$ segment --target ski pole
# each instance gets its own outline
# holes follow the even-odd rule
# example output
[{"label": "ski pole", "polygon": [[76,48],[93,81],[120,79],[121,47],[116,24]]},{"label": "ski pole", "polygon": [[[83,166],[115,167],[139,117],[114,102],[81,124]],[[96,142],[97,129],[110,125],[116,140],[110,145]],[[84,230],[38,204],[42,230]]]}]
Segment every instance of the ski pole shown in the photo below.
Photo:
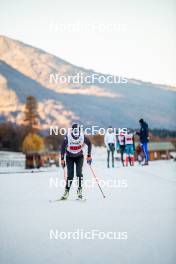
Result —
[{"label": "ski pole", "polygon": [[103,198],[106,198],[106,196],[105,196],[101,187],[95,174],[93,169],[92,168],[90,164],[89,164],[91,171],[96,181],[101,192],[103,196]]},{"label": "ski pole", "polygon": [[66,168],[65,167],[63,168],[64,172],[64,177],[65,181],[67,181]]}]

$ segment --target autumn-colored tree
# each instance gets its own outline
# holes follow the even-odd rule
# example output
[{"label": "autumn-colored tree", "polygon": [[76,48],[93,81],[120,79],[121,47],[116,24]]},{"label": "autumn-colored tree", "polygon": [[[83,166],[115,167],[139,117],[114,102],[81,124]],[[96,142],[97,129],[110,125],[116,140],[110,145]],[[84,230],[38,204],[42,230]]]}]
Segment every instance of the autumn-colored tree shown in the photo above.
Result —
[{"label": "autumn-colored tree", "polygon": [[22,149],[24,153],[33,152],[38,152],[44,150],[44,142],[43,138],[38,135],[33,133],[29,133],[25,138],[22,145]]},{"label": "autumn-colored tree", "polygon": [[24,114],[25,114],[25,118],[24,120],[27,125],[28,126],[30,131],[34,131],[34,128],[37,126],[38,122],[38,116],[39,118],[38,111],[38,104],[36,98],[32,96],[28,96],[26,99],[25,109]]}]

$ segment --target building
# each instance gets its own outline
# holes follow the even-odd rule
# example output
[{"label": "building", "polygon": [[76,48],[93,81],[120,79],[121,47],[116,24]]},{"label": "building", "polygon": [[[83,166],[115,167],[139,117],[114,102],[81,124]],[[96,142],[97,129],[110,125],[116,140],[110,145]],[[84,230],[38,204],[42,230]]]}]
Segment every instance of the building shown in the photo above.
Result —
[{"label": "building", "polygon": [[11,168],[13,169],[14,167],[19,168],[23,168],[24,170],[25,166],[25,155],[23,153],[17,152],[4,151],[0,151],[0,168]]},{"label": "building", "polygon": [[60,154],[57,152],[51,151],[53,152],[46,152],[40,151],[38,152],[30,152],[26,153],[26,168],[29,169],[44,167],[46,167],[54,165],[59,166],[59,160]]},{"label": "building", "polygon": [[166,159],[170,159],[171,157],[170,153],[171,151],[175,151],[176,150],[174,146],[171,142],[150,142],[149,144],[149,148],[150,160],[155,160]]},{"label": "building", "polygon": [[[148,145],[150,159],[152,162],[152,160],[169,159],[171,158],[171,152],[172,152],[176,151],[175,147],[174,146],[171,142],[149,142]],[[135,144],[136,146],[136,148],[139,144],[139,142]]]}]

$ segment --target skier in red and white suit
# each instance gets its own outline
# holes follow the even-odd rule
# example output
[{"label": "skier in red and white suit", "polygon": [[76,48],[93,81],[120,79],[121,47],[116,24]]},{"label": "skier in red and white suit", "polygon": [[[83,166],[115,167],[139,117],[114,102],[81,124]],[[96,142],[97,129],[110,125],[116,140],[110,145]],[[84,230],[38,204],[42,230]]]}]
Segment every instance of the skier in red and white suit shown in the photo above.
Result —
[{"label": "skier in red and white suit", "polygon": [[128,165],[128,161],[129,161],[131,166],[135,165],[134,164],[134,153],[135,149],[134,142],[134,137],[133,133],[130,133],[129,129],[127,133],[125,136],[125,148],[126,158],[125,162],[127,167]]},{"label": "skier in red and white suit", "polygon": [[[74,177],[74,163],[76,166],[76,174],[78,178],[78,191],[77,189],[78,198],[82,199],[82,181],[83,177],[82,170],[84,158],[83,153],[83,148],[85,144],[88,146],[87,161],[87,163],[91,165],[92,160],[91,155],[91,150],[92,146],[91,142],[80,130],[80,126],[77,124],[73,124],[72,128],[72,132],[67,134],[67,135],[64,139],[61,149],[61,164],[64,169],[65,165],[67,166],[67,171],[68,175],[65,188],[65,192],[63,196],[60,198],[63,200],[67,199],[69,195],[69,191]],[[65,153],[66,155],[66,164],[65,161]]]}]

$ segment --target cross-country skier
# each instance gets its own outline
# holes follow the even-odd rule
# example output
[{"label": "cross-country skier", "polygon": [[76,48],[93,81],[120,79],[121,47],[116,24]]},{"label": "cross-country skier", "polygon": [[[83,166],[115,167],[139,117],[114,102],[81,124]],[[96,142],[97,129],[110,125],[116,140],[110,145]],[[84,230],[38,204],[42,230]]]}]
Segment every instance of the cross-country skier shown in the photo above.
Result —
[{"label": "cross-country skier", "polygon": [[124,158],[123,158],[125,150],[125,134],[122,130],[122,133],[121,131],[117,137],[117,141],[119,145],[119,148],[121,156],[121,160],[123,167],[124,165]]},{"label": "cross-country skier", "polygon": [[[74,177],[74,165],[76,165],[76,174],[78,178],[78,187],[77,194],[79,199],[82,199],[82,183],[83,177],[82,170],[84,158],[83,153],[83,148],[85,144],[88,146],[87,161],[87,162],[90,166],[92,161],[91,155],[91,151],[92,145],[90,140],[81,132],[80,127],[78,124],[73,124],[71,132],[68,132],[67,136],[64,138],[61,149],[61,164],[63,168],[67,165],[67,178],[66,182],[65,191],[62,197],[61,196],[61,200],[65,200],[67,199],[69,195],[69,191]],[[65,160],[65,153],[66,155],[66,163]]]},{"label": "cross-country skier", "polygon": [[110,154],[111,152],[112,160],[112,167],[114,167],[114,153],[116,146],[116,137],[114,132],[113,131],[112,127],[110,126],[107,131],[104,138],[104,142],[107,149],[107,166],[109,169]]},{"label": "cross-country skier", "polygon": [[134,164],[134,153],[135,149],[134,144],[134,137],[133,133],[130,132],[130,130],[128,130],[126,135],[125,136],[125,145],[126,161],[126,166],[128,166],[128,162],[130,162],[130,165],[133,166]]},{"label": "cross-country skier", "polygon": [[145,158],[145,163],[142,165],[148,165],[149,158],[148,147],[149,137],[149,133],[148,124],[141,118],[139,121],[140,127],[141,127],[139,132],[135,133],[140,137],[141,146],[143,150]]}]

